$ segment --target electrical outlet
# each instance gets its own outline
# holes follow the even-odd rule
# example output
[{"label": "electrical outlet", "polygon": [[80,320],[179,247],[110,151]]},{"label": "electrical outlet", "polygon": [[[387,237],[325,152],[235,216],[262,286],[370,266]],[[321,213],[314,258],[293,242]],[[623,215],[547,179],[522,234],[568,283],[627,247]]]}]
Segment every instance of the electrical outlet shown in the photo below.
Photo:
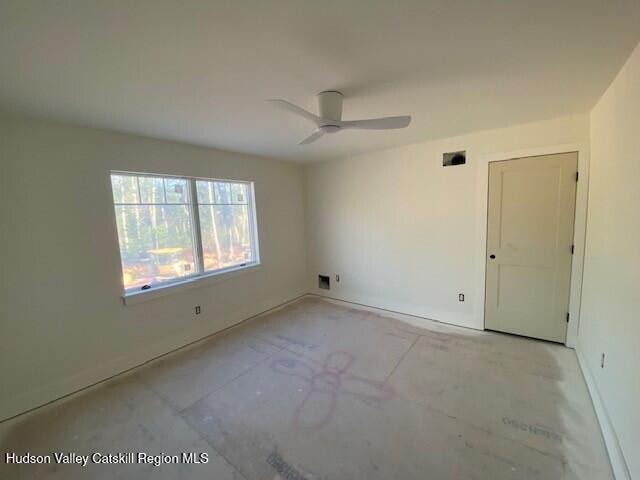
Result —
[{"label": "electrical outlet", "polygon": [[199,306],[195,306],[195,314],[198,315],[201,313],[201,307]]},{"label": "electrical outlet", "polygon": [[465,298],[465,295],[463,293],[459,293],[459,300],[460,302],[464,302]]},{"label": "electrical outlet", "polygon": [[336,282],[340,282],[340,275],[338,274],[335,275]]},{"label": "electrical outlet", "polygon": [[605,353],[602,353],[601,356],[601,368],[604,368],[605,362]]}]

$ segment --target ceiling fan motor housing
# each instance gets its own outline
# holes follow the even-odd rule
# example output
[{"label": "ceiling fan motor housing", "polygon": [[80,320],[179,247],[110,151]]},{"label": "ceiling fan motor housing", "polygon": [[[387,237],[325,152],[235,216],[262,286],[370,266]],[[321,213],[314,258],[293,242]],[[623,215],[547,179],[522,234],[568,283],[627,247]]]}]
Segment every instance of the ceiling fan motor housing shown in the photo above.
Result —
[{"label": "ceiling fan motor housing", "polygon": [[282,99],[272,99],[268,101],[275,106],[303,118],[316,126],[316,130],[298,144],[307,145],[314,142],[324,135],[338,132],[344,129],[387,130],[403,128],[407,127],[411,121],[411,115],[342,121],[343,93],[336,91],[325,91],[318,94],[318,107],[319,115],[310,112],[292,103]]},{"label": "ceiling fan motor housing", "polygon": [[325,91],[318,94],[319,113],[321,118],[339,121],[342,119],[343,94],[336,91]]}]

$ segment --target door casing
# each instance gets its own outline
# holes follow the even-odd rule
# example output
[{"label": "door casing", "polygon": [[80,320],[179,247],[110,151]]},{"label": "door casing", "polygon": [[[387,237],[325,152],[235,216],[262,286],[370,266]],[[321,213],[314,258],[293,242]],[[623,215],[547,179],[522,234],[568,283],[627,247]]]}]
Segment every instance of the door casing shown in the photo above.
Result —
[{"label": "door casing", "polygon": [[[486,185],[485,224],[485,231],[483,237],[484,250],[482,285],[482,311],[483,329],[487,329],[487,304],[488,298],[487,291],[489,287],[488,279],[490,247],[489,243],[490,187],[490,166],[498,162],[516,161],[538,157],[554,156],[564,154],[574,154],[576,161],[576,182],[578,179],[577,175],[580,170],[580,146],[573,148],[553,147],[523,151],[523,154],[510,156],[507,154],[485,157],[484,168],[485,176],[480,169],[481,176],[485,178]],[[584,236],[580,235],[581,223],[579,216],[584,215],[586,221],[586,187],[581,192],[580,185],[573,190],[573,199],[571,225],[571,240],[573,244],[578,243],[579,255],[578,259],[579,271],[576,272],[574,259],[577,257],[572,257],[569,272],[568,286],[569,292],[567,302],[567,322],[569,318],[569,310],[573,301],[575,282],[578,286],[577,298],[579,308],[579,300],[582,287],[582,265],[584,257]],[[565,337],[558,343],[563,343],[568,346],[573,346],[574,340],[569,344],[570,337],[577,335],[577,323],[579,319],[575,317],[575,324],[565,330]],[[574,283],[574,276],[577,272],[579,276]],[[584,208],[582,208],[581,196],[584,198]]]}]

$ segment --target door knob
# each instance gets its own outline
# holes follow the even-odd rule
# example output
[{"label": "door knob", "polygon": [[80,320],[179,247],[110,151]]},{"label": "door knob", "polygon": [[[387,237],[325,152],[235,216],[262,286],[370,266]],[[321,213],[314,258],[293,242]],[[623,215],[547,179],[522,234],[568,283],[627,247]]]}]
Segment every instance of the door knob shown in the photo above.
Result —
[{"label": "door knob", "polygon": [[493,254],[491,254],[490,257],[491,259],[495,259],[495,255]]}]

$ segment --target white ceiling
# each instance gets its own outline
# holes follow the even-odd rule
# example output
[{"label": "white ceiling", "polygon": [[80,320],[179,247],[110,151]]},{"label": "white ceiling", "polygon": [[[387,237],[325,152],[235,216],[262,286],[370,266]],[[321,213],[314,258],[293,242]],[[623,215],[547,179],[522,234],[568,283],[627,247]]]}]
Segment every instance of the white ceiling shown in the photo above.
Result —
[{"label": "white ceiling", "polygon": [[[0,0],[0,108],[27,114],[226,149],[296,160],[311,160],[354,154],[376,149],[586,111],[592,107],[640,39],[640,0],[241,0],[217,1],[171,0],[41,0]],[[402,131],[348,131],[325,137],[311,146],[299,147],[295,144],[312,131],[313,126],[264,102],[270,98],[284,98],[315,112],[315,93],[336,88],[345,94],[343,119],[412,114],[412,126]]]}]

